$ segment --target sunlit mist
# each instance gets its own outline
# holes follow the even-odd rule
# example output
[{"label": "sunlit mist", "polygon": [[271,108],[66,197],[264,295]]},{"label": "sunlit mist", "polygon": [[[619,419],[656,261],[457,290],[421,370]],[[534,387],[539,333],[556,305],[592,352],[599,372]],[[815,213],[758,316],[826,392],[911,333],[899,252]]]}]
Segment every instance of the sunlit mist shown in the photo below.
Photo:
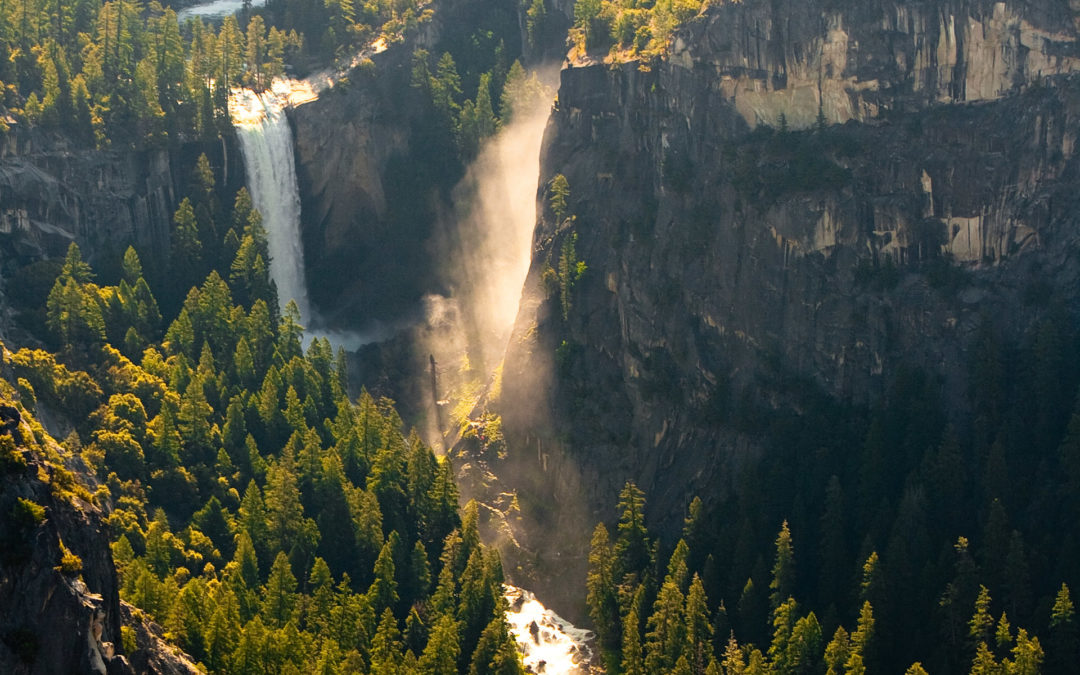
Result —
[{"label": "sunlit mist", "polygon": [[550,99],[538,97],[515,109],[514,119],[485,145],[454,192],[455,203],[465,205],[458,214],[455,232],[457,252],[450,275],[455,286],[454,293],[475,327],[472,349],[480,352],[472,354],[490,372],[500,361],[517,312],[523,283],[530,265],[532,236],[536,220],[535,211],[540,149],[544,129],[550,110]]}]

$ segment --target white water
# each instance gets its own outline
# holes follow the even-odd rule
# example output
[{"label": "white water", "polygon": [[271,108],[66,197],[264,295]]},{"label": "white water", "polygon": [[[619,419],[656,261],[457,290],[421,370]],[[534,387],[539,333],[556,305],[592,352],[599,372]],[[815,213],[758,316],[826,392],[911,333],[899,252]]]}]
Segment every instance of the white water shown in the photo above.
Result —
[{"label": "white water", "polygon": [[[309,328],[318,322],[309,301],[304,273],[300,202],[296,177],[292,131],[284,110],[316,100],[321,92],[333,86],[338,78],[365,58],[386,48],[385,41],[381,40],[351,59],[303,80],[276,78],[269,89],[258,94],[248,89],[234,89],[229,98],[230,115],[240,143],[253,205],[261,213],[267,234],[270,257],[270,275],[277,287],[281,310],[293,299],[300,312],[302,324]],[[351,350],[385,337],[381,328],[367,334],[305,329],[305,344],[315,337],[326,337],[335,345]]]},{"label": "white water", "polygon": [[213,1],[186,7],[177,12],[177,19],[182,25],[187,19],[198,18],[212,21],[221,19],[242,9],[243,0],[213,0]]},{"label": "white water", "polygon": [[277,95],[272,90],[259,95],[245,89],[235,97],[243,101],[243,108],[249,115],[233,117],[240,143],[253,205],[262,215],[271,257],[270,274],[276,284],[282,310],[291,299],[297,303],[303,321],[311,318],[303,267],[303,252],[300,234],[300,203],[295,170],[291,128]]},{"label": "white water", "polygon": [[589,665],[593,655],[590,644],[595,636],[591,631],[577,628],[543,606],[530,591],[504,584],[505,596],[510,606],[506,616],[528,672],[551,675],[587,675],[590,671]]}]

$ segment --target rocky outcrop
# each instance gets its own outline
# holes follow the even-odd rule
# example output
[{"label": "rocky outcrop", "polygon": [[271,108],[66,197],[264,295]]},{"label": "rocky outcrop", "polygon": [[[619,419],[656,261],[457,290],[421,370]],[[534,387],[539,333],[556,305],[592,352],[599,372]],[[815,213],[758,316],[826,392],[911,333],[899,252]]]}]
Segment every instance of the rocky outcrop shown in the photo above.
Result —
[{"label": "rocky outcrop", "polygon": [[[396,325],[417,319],[422,296],[432,293],[446,294],[451,262],[445,244],[448,227],[453,227],[454,205],[450,194],[465,172],[447,121],[435,112],[429,95],[412,85],[412,55],[417,48],[430,52],[432,70],[442,53],[467,43],[475,32],[490,31],[505,38],[505,54],[520,54],[516,31],[520,6],[516,1],[453,0],[434,4],[431,17],[403,43],[394,44],[349,74],[348,78],[315,100],[291,110],[301,197],[305,264],[310,298],[328,324],[350,328],[370,328],[375,322]],[[475,98],[476,81],[462,83],[467,98]]]},{"label": "rocky outcrop", "polygon": [[[761,447],[745,422],[755,408],[799,410],[806,390],[859,406],[880,399],[899,365],[922,366],[943,378],[945,395],[955,402],[966,387],[966,349],[981,326],[989,325],[1007,341],[1017,341],[1053,303],[1075,308],[1080,295],[1076,138],[1080,101],[1074,14],[1066,3],[847,3],[755,1],[713,6],[675,35],[670,58],[648,64],[583,62],[566,67],[542,155],[541,186],[562,173],[571,187],[566,219],[557,219],[542,195],[532,266],[503,372],[502,413],[512,460],[499,474],[518,484],[522,506],[541,526],[520,538],[528,550],[557,540],[580,565],[589,530],[581,524],[606,518],[625,479],[634,479],[646,490],[654,522],[676,527],[692,494],[717,500]],[[539,590],[578,601],[584,594],[562,575]],[[586,269],[579,279],[564,262],[570,252]],[[963,425],[964,409],[952,410]]]},{"label": "rocky outcrop", "polygon": [[167,258],[173,214],[190,179],[195,160],[201,152],[206,152],[218,173],[217,179],[235,189],[242,185],[243,171],[238,152],[228,150],[226,143],[186,143],[169,150],[97,150],[75,146],[64,138],[33,130],[14,131],[0,148],[0,244],[9,256],[8,265],[63,255],[72,240],[80,244],[89,260],[123,251],[127,245],[134,245],[148,262]]},{"label": "rocky outcrop", "polygon": [[[126,618],[119,599],[118,582],[102,512],[94,503],[85,481],[93,482],[80,458],[68,454],[21,409],[4,404],[5,423],[0,435],[0,568],[0,603],[5,608],[0,617],[0,672],[22,675],[69,673],[81,675],[109,675],[131,673],[193,675],[198,672],[182,653],[157,638],[137,640],[135,653],[123,655],[121,628]],[[0,381],[0,400],[9,401],[10,386]],[[4,363],[9,358],[0,345]]]}]

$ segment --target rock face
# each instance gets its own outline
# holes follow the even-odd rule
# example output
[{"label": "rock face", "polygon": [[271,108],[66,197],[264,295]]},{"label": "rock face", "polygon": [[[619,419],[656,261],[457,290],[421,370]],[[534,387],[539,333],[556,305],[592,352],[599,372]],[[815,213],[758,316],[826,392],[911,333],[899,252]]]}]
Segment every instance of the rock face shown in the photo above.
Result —
[{"label": "rock face", "polygon": [[782,112],[793,129],[812,125],[820,108],[828,122],[868,121],[886,112],[916,109],[930,104],[994,100],[1047,77],[1075,71],[1080,64],[1074,9],[1066,2],[982,2],[823,3],[787,2],[754,2],[715,8],[675,37],[669,62],[685,71],[710,71],[709,86],[719,91],[750,126],[762,123],[777,126]]},{"label": "rock face", "polygon": [[97,151],[39,152],[30,150],[0,159],[0,233],[12,238],[14,250],[23,255],[63,252],[70,241],[103,243],[109,240],[134,242],[137,247],[162,254],[167,244],[173,204],[173,182],[166,152],[154,152],[139,156]]},{"label": "rock face", "polygon": [[[3,405],[4,426],[0,433],[0,564],[0,602],[5,609],[0,616],[0,672],[17,675],[157,673],[161,675],[194,675],[198,672],[187,658],[157,637],[136,632],[136,652],[122,657],[121,622],[139,623],[130,619],[130,610],[122,611],[117,580],[102,511],[86,500],[89,496],[78,472],[86,470],[80,459],[70,456],[14,406]],[[0,399],[6,400],[3,390],[8,384],[0,382]],[[5,362],[9,355],[0,347]]]},{"label": "rock face", "polygon": [[292,111],[298,177],[302,203],[303,241],[309,291],[313,303],[329,320],[343,324],[355,316],[393,321],[401,310],[438,286],[432,253],[423,244],[431,235],[440,186],[431,184],[430,177],[411,175],[403,168],[414,164],[416,154],[425,152],[423,138],[411,133],[422,121],[409,116],[425,104],[409,87],[411,50],[396,47],[375,56],[375,73],[352,72],[349,85],[339,84],[319,98]]},{"label": "rock face", "polygon": [[76,241],[89,259],[123,250],[133,244],[148,263],[155,260],[164,261],[168,252],[173,215],[199,153],[206,152],[219,179],[235,189],[243,184],[243,170],[238,151],[230,151],[225,143],[186,143],[171,150],[97,150],[72,146],[65,139],[25,130],[8,136],[0,147],[0,244],[15,264],[63,255],[71,241]]},{"label": "rock face", "polygon": [[[652,521],[677,526],[692,494],[708,500],[724,493],[741,464],[761,449],[737,422],[755,407],[799,409],[798,391],[814,390],[857,406],[880,399],[899,365],[917,365],[942,377],[950,401],[966,390],[966,347],[984,324],[1015,341],[1055,302],[1074,309],[1080,295],[1075,144],[1080,112],[1076,16],[1067,3],[770,2],[754,1],[711,7],[675,35],[669,59],[647,64],[573,63],[563,70],[558,105],[545,134],[534,258],[504,369],[501,406],[512,458],[500,476],[513,477],[542,529],[523,539],[535,551],[560,538],[580,566],[591,522],[608,517],[624,480],[633,479],[648,493]],[[571,187],[565,219],[557,219],[549,205],[549,180],[563,173]],[[580,601],[582,589],[567,589],[568,573],[544,590]],[[572,266],[576,260],[586,265],[579,279]]]},{"label": "rock face", "polygon": [[[349,328],[369,328],[376,322],[395,326],[418,318],[421,297],[431,293],[446,294],[452,266],[449,229],[454,226],[454,205],[450,194],[465,173],[451,131],[445,128],[446,121],[435,111],[429,95],[412,85],[412,55],[417,48],[429,51],[432,73],[442,53],[468,43],[475,32],[504,36],[505,54],[520,54],[517,31],[520,3],[509,1],[454,0],[434,4],[432,15],[406,43],[393,45],[371,58],[375,66],[356,68],[345,82],[291,111],[302,206],[304,255],[310,298],[328,324]],[[476,98],[476,80],[461,82],[465,98]],[[494,49],[494,44],[475,50]]]}]

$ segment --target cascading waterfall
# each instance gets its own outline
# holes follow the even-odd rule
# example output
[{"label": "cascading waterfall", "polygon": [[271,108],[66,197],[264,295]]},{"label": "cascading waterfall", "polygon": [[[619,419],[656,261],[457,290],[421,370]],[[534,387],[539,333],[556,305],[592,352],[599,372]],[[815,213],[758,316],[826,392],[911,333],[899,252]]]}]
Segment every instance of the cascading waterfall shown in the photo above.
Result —
[{"label": "cascading waterfall", "polygon": [[246,90],[233,96],[233,117],[245,165],[253,205],[262,215],[267,234],[270,257],[270,275],[276,284],[282,309],[291,300],[295,301],[303,320],[310,321],[311,315],[303,268],[303,253],[300,229],[300,202],[295,171],[292,132],[283,108],[289,100],[272,91],[257,95],[253,92]]}]

